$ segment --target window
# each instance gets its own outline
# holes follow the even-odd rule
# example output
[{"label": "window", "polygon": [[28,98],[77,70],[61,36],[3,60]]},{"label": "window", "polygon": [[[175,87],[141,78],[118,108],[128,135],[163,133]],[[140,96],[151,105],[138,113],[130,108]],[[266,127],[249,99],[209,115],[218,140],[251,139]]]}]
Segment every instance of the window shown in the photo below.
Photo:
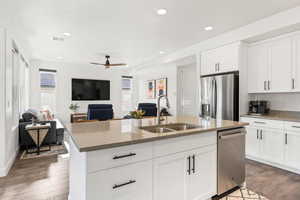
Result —
[{"label": "window", "polygon": [[128,115],[131,110],[132,112],[132,77],[130,76],[122,76],[122,114],[123,116]]},{"label": "window", "polygon": [[49,110],[54,113],[56,113],[56,77],[57,73],[55,70],[41,69],[40,70],[40,81],[41,101],[41,106],[42,110]]}]

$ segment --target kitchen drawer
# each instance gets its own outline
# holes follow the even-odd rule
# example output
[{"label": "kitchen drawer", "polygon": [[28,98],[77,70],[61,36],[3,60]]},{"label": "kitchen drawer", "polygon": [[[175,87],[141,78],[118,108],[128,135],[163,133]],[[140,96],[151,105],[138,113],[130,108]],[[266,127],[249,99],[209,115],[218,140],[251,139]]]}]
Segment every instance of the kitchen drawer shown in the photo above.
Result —
[{"label": "kitchen drawer", "polygon": [[283,123],[285,124],[285,130],[296,132],[299,132],[300,134],[300,123],[298,122],[287,122]]},{"label": "kitchen drawer", "polygon": [[152,159],[152,143],[143,143],[141,144],[131,145],[120,147],[95,151],[88,152],[87,157],[87,167],[88,167],[87,171],[89,172],[93,172],[105,169],[111,168],[128,164],[133,163],[144,160]]},{"label": "kitchen drawer", "polygon": [[217,140],[216,130],[211,132],[201,133],[193,135],[174,138],[166,140],[162,140],[156,141],[153,144],[153,155],[154,157],[158,157],[167,155],[179,152],[181,152],[201,147],[205,146],[210,145],[216,144]]},{"label": "kitchen drawer", "polygon": [[246,117],[242,117],[241,120],[243,122],[248,122],[249,124],[249,126],[261,127],[266,128],[283,129],[284,129],[284,122],[282,121],[276,120],[272,120],[257,118]]},{"label": "kitchen drawer", "polygon": [[98,199],[109,200],[152,200],[152,160],[150,160],[115,168],[106,170],[103,170],[99,172],[93,173],[88,174],[87,179],[87,198],[85,199],[92,200],[100,200]]}]

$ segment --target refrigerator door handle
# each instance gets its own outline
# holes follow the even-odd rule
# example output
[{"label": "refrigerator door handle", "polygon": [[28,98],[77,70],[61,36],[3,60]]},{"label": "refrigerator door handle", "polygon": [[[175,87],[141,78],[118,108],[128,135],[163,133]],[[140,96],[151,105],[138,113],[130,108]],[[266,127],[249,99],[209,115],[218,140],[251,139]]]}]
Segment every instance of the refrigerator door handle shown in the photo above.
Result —
[{"label": "refrigerator door handle", "polygon": [[212,81],[212,98],[213,102],[212,107],[212,118],[216,118],[217,112],[217,86],[216,81],[214,78]]}]

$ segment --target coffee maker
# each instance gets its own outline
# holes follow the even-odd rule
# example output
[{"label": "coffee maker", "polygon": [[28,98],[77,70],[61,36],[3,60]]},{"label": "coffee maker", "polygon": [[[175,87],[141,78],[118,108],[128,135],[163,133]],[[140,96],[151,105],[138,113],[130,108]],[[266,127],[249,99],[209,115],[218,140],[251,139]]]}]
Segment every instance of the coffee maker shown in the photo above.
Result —
[{"label": "coffee maker", "polygon": [[249,114],[259,115],[268,114],[270,110],[270,103],[269,101],[257,100],[255,101],[249,101]]}]

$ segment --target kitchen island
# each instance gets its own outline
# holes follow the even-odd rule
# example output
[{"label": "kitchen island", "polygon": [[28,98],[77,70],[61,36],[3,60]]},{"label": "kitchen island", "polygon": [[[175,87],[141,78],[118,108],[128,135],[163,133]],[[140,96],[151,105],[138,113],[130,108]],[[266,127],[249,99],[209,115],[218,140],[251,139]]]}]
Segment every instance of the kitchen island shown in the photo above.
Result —
[{"label": "kitchen island", "polygon": [[212,120],[208,121],[195,117],[167,117],[158,128],[156,118],[151,118],[140,120],[118,120],[72,124],[68,124],[67,128],[70,135],[70,148],[71,154],[70,163],[69,200],[158,200],[192,200],[209,199],[217,193],[217,131],[243,127],[248,123],[235,122],[223,120],[219,121]]}]

